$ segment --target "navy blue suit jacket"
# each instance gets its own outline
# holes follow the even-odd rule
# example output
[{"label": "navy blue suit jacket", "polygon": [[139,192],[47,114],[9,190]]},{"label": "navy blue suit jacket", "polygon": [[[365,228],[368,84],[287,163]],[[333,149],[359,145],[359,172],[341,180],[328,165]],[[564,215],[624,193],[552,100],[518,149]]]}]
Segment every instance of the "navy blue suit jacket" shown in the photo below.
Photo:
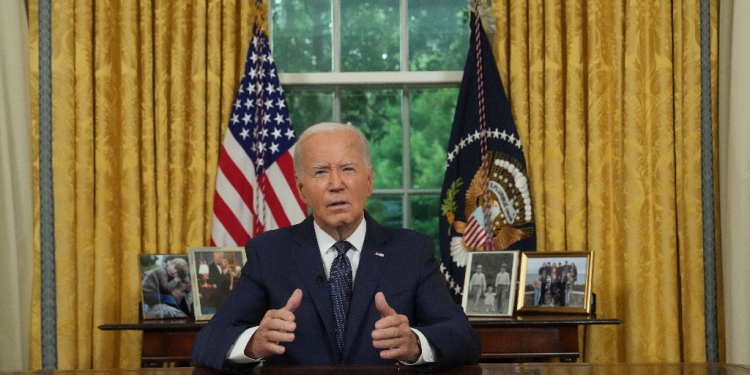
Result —
[{"label": "navy blue suit jacket", "polygon": [[[245,249],[248,258],[240,280],[222,307],[196,337],[191,351],[195,366],[209,367],[222,371],[249,372],[255,364],[236,365],[225,360],[234,342],[243,331],[259,324],[267,310],[283,308],[296,288],[303,290],[302,302],[294,313],[297,326],[293,343],[282,343],[286,348],[285,354],[269,357],[264,365],[328,365],[336,363],[334,317],[329,289],[314,230],[312,215],[301,223],[264,233],[248,242]],[[454,303],[446,288],[434,256],[434,245],[429,237],[411,230],[381,226],[365,212],[367,229],[353,290],[342,362],[346,364],[395,364],[394,360],[380,359],[380,349],[373,348],[371,334],[376,323],[381,317],[375,306],[374,297],[377,292],[383,292],[387,302],[398,313],[408,317],[410,325],[419,330],[438,351],[439,362],[415,366],[419,371],[431,371],[459,364],[476,363],[482,350],[479,340],[460,306]]]}]

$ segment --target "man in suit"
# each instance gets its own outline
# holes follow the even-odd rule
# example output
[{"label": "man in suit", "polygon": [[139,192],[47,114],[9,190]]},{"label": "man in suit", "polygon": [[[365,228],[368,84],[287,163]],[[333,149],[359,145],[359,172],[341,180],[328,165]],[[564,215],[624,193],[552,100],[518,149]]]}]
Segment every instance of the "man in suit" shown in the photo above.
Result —
[{"label": "man in suit", "polygon": [[310,127],[298,140],[295,152],[295,180],[301,199],[312,209],[312,214],[300,224],[267,232],[252,239],[245,247],[248,259],[239,281],[222,307],[195,339],[191,352],[196,366],[207,366],[221,371],[248,372],[262,359],[266,365],[381,364],[401,363],[414,366],[418,371],[429,371],[477,361],[481,352],[479,340],[462,310],[451,298],[439,272],[432,241],[427,236],[410,230],[381,226],[364,211],[366,200],[372,194],[374,177],[367,141],[362,133],[351,125],[325,123]]},{"label": "man in suit", "polygon": [[223,252],[213,252],[212,254],[213,258],[213,262],[209,266],[209,272],[207,282],[215,288],[218,283],[222,273],[221,260],[223,256]]},{"label": "man in suit", "polygon": [[223,252],[213,252],[213,261],[209,266],[209,271],[207,283],[212,287],[211,296],[207,301],[206,305],[217,308],[221,306],[228,296],[229,292],[228,282],[225,282],[226,277],[223,273],[223,268],[221,262],[224,256]]}]

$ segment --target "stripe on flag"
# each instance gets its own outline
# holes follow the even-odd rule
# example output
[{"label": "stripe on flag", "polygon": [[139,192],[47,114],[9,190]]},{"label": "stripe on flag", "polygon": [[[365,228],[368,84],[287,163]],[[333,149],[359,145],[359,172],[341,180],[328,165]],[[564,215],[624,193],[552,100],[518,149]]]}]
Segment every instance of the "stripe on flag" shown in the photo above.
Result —
[{"label": "stripe on flag", "polygon": [[484,224],[484,215],[479,206],[470,217],[467,223],[464,235],[464,240],[468,248],[475,248],[484,245],[488,238],[486,231],[483,226]]}]

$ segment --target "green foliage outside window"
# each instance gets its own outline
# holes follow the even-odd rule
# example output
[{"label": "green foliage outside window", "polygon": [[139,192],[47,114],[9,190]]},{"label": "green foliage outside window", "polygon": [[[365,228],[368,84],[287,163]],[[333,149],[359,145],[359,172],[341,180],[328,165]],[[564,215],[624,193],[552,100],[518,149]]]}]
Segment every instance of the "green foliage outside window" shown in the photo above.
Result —
[{"label": "green foliage outside window", "polygon": [[[458,92],[458,85],[452,84],[447,87],[366,87],[358,86],[322,87],[285,85],[284,89],[293,126],[298,135],[312,124],[334,120],[335,95],[338,91],[339,119],[359,127],[369,139],[375,172],[375,189],[405,189],[409,192],[408,207],[404,207],[404,195],[388,193],[375,193],[365,208],[382,224],[402,227],[405,208],[410,210],[410,227],[431,236],[437,244],[440,212],[439,192],[445,171],[446,153]],[[341,25],[340,36],[341,45],[340,68],[342,72],[401,72],[400,0],[345,0],[340,2]],[[331,0],[273,0],[273,51],[278,70],[283,73],[333,72],[333,16]],[[465,0],[408,0],[408,71],[454,71],[463,69],[469,43],[468,4]],[[409,132],[408,159],[411,175],[405,177],[402,113],[403,100],[408,100]],[[413,193],[409,189],[433,189]]]},{"label": "green foliage outside window", "polygon": [[332,35],[331,24],[332,14],[330,0],[274,0],[272,4],[273,54],[278,70],[283,73],[332,72]]}]

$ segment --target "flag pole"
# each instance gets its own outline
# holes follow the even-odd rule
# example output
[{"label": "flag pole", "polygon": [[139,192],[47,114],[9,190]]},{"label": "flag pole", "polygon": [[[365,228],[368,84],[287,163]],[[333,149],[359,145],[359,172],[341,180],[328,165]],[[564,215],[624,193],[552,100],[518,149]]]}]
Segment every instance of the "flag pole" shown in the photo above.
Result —
[{"label": "flag pole", "polygon": [[484,80],[482,58],[482,45],[480,37],[480,19],[478,5],[480,0],[474,0],[475,26],[475,33],[476,49],[475,47],[477,70],[478,103],[480,142],[480,150],[482,163],[481,170],[482,177],[481,182],[483,194],[483,209],[485,222],[483,223],[487,236],[484,246],[484,250],[489,251],[494,250],[493,234],[492,229],[491,200],[491,196],[489,188],[489,158],[487,150],[487,140],[488,136],[485,113],[484,88]]},{"label": "flag pole", "polygon": [[[256,214],[253,226],[253,236],[263,233],[266,221],[265,198],[267,179],[265,172],[265,165],[261,161],[265,160],[265,147],[261,147],[263,134],[265,127],[265,123],[264,119],[265,113],[265,92],[263,89],[265,76],[259,73],[259,77],[254,88],[246,88],[256,93],[256,99],[254,121],[256,125],[253,132],[253,147],[255,154],[255,160],[258,161],[254,166],[257,179],[253,202]],[[262,8],[263,0],[256,0],[255,3],[257,11],[256,14],[253,40],[251,46],[257,56],[265,56],[262,52],[263,44],[260,42],[263,31],[263,12]],[[257,72],[263,72],[262,66],[264,61],[264,57],[254,60],[254,70]]]}]

